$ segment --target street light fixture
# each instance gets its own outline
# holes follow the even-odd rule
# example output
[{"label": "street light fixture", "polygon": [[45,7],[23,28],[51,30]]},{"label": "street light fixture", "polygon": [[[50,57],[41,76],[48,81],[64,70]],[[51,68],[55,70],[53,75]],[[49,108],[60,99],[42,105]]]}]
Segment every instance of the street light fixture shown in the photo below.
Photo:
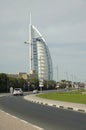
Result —
[{"label": "street light fixture", "polygon": [[30,43],[25,41],[25,42],[23,43],[28,44]]}]

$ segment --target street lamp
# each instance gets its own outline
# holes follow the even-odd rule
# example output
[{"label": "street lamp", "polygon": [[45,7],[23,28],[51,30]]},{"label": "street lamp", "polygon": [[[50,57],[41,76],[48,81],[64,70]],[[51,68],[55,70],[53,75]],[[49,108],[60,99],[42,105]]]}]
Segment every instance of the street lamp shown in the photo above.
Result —
[{"label": "street lamp", "polygon": [[25,41],[25,42],[23,43],[28,44],[30,43]]}]

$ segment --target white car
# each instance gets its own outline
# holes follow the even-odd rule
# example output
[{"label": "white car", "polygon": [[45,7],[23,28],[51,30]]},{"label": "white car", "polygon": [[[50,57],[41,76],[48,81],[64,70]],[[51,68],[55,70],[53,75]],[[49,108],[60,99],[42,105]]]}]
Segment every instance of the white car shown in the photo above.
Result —
[{"label": "white car", "polygon": [[23,96],[23,92],[21,88],[15,88],[13,92],[14,97],[15,96],[19,95]]},{"label": "white car", "polygon": [[38,92],[38,90],[33,90],[33,94],[39,93]]}]

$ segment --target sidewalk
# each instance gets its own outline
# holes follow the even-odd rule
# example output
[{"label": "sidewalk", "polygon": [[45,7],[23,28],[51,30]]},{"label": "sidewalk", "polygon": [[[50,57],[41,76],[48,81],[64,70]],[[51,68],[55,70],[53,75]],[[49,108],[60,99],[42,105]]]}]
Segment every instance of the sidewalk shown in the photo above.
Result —
[{"label": "sidewalk", "polygon": [[0,97],[7,96],[11,95],[9,94],[11,93],[0,93]]},{"label": "sidewalk", "polygon": [[0,130],[44,130],[40,128],[25,121],[11,115],[0,110]]},{"label": "sidewalk", "polygon": [[59,101],[51,100],[40,98],[33,94],[31,95],[24,96],[24,99],[37,103],[50,106],[54,106],[54,107],[67,109],[76,111],[81,112],[82,112],[86,113],[86,104],[82,104],[74,103]]}]

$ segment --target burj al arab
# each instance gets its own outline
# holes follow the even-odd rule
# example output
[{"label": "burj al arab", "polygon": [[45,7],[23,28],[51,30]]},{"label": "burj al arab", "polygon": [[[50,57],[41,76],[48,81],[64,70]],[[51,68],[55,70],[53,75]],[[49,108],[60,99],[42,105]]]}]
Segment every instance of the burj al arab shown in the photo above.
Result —
[{"label": "burj al arab", "polygon": [[30,14],[30,18],[29,31],[29,50],[30,54],[29,58],[30,68],[30,73],[35,72],[38,76],[39,79],[46,80],[52,80],[53,78],[53,72],[52,65],[52,61],[49,49],[45,40],[42,35],[34,25],[32,25],[31,20],[31,16]]}]

